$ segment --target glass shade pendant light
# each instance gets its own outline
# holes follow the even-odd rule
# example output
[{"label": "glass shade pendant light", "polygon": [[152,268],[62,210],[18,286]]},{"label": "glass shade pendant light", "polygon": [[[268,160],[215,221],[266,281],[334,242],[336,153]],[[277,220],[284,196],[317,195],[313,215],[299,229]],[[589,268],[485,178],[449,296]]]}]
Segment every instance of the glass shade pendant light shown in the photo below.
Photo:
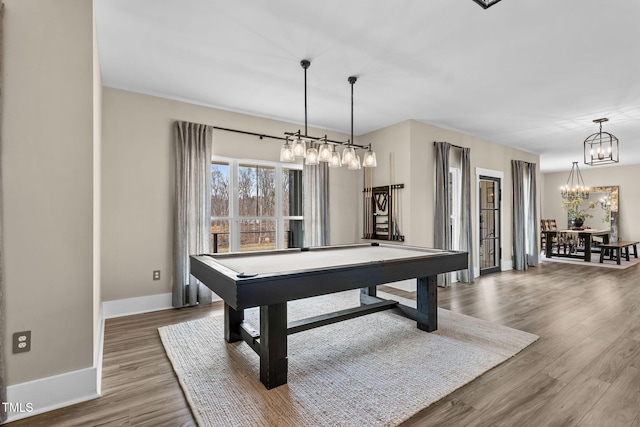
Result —
[{"label": "glass shade pendant light", "polygon": [[351,170],[357,170],[361,169],[360,155],[355,155],[353,159],[348,165],[348,169]]},{"label": "glass shade pendant light", "polygon": [[337,167],[341,167],[342,165],[340,154],[340,153],[336,151],[336,148],[334,144],[333,149],[331,153],[331,158],[328,166],[333,168]]},{"label": "glass shade pendant light", "polygon": [[346,165],[350,168],[348,169],[355,170],[351,167],[353,166],[356,158],[355,150],[351,144],[353,143],[354,139],[353,131],[354,125],[353,126],[354,120],[354,85],[358,78],[354,76],[351,76],[347,78],[351,86],[351,138],[348,142],[347,147],[343,150],[342,161],[342,165]]},{"label": "glass shade pendant light", "polygon": [[318,151],[315,147],[310,147],[307,151],[305,162],[306,165],[318,165],[319,163],[319,158]]},{"label": "glass shade pendant light", "polygon": [[356,156],[352,156],[354,157],[349,161],[347,165],[349,170],[357,170],[357,163]]},{"label": "glass shade pendant light", "polygon": [[292,146],[289,144],[289,140],[290,139],[286,138],[285,142],[281,148],[280,155],[280,161],[283,162],[293,162],[296,160],[295,159]]},{"label": "glass shade pendant light", "polygon": [[347,146],[343,151],[342,158],[342,164],[344,165],[348,165],[352,163],[355,158],[356,154],[355,155],[355,150],[352,146],[348,145]]},{"label": "glass shade pendant light", "polygon": [[365,152],[362,164],[363,167],[376,167],[377,165],[376,156],[375,152],[373,152],[371,148],[371,144],[369,144],[369,148],[367,152]]},{"label": "glass shade pendant light", "polygon": [[324,162],[328,162],[331,160],[332,154],[332,150],[331,146],[327,143],[327,137],[326,134],[324,139],[325,141],[321,146],[320,144],[318,155],[318,160]]},{"label": "glass shade pendant light", "polygon": [[296,158],[305,158],[307,150],[306,145],[306,141],[299,136],[301,135],[298,135],[296,140],[293,146],[293,153]]},{"label": "glass shade pendant light", "polygon": [[[354,85],[358,78],[354,76],[347,77],[351,87],[351,138],[345,142],[329,140],[326,135],[322,137],[308,136],[307,117],[307,71],[310,66],[310,61],[305,59],[299,62],[304,71],[304,134],[301,129],[296,132],[285,132],[285,142],[281,149],[280,158],[281,162],[294,162],[298,159],[305,158],[304,165],[318,165],[322,162],[327,162],[329,167],[336,168],[344,165],[353,170],[358,170],[364,167],[377,167],[376,157],[370,144],[366,146],[354,144]],[[356,154],[356,149],[368,149],[361,162],[360,156]],[[342,157],[336,146],[344,146]]]}]

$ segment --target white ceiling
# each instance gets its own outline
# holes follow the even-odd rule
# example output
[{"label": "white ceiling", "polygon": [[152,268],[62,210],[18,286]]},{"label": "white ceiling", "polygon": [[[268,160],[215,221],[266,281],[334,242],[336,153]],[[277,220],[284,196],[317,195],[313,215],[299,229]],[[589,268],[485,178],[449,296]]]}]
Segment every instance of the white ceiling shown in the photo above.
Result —
[{"label": "white ceiling", "polygon": [[299,61],[308,58],[308,125],[350,134],[350,87],[347,76],[359,76],[354,88],[354,132],[357,136],[410,118],[540,154],[542,172],[569,170],[573,161],[582,161],[583,139],[599,130],[593,119],[609,117],[602,129],[620,138],[620,164],[640,164],[640,8],[640,0],[504,0],[485,10],[471,0],[332,0],[312,1],[284,0],[95,0],[100,59],[104,85],[213,107],[304,124],[304,74]]}]

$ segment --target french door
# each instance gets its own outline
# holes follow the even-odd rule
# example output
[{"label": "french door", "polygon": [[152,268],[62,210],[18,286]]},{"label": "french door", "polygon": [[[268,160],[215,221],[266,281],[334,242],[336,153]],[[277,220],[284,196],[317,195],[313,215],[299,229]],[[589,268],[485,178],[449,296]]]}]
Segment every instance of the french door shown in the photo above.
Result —
[{"label": "french door", "polygon": [[500,222],[501,214],[501,179],[496,177],[492,177],[480,175],[478,192],[479,202],[479,228],[480,236],[479,241],[480,245],[479,258],[481,275],[501,270],[501,226]]}]

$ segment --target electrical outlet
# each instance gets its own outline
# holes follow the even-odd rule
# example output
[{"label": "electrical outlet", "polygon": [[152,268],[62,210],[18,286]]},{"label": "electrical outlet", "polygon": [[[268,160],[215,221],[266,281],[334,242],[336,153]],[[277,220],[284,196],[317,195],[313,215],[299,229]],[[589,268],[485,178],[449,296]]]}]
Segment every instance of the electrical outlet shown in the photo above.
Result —
[{"label": "electrical outlet", "polygon": [[25,331],[21,332],[17,332],[13,334],[13,353],[21,353],[30,351],[31,347],[31,331]]},{"label": "electrical outlet", "polygon": [[161,271],[159,270],[154,270],[153,273],[153,280],[160,280],[161,275],[160,277]]}]

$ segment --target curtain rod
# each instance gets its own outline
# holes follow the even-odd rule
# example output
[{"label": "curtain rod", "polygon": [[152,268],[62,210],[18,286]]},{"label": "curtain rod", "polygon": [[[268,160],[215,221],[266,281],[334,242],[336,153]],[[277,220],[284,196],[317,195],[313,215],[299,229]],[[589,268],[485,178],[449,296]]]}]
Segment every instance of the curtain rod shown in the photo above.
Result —
[{"label": "curtain rod", "polygon": [[261,139],[266,138],[276,139],[281,140],[285,140],[285,138],[283,137],[274,136],[246,131],[238,130],[214,126],[212,127],[217,130],[221,130],[229,132],[233,132],[238,133],[250,135],[257,136]]},{"label": "curtain rod", "polygon": [[[449,143],[447,143],[451,146],[459,149],[467,148],[469,147],[464,147]],[[438,141],[434,141],[434,146],[436,145]]]},{"label": "curtain rod", "polygon": [[[267,138],[280,140],[284,140],[287,138],[282,137],[263,134],[241,130],[213,126],[213,129],[243,134],[257,136],[261,139]],[[360,145],[327,139],[326,142],[336,145],[348,145],[352,146],[356,148],[365,149],[369,148],[368,144],[367,146]],[[301,137],[305,138],[305,137],[313,139],[319,142],[325,141],[324,138],[311,137],[299,131],[296,133],[285,132],[285,135],[289,135],[292,136],[300,134]]]}]

